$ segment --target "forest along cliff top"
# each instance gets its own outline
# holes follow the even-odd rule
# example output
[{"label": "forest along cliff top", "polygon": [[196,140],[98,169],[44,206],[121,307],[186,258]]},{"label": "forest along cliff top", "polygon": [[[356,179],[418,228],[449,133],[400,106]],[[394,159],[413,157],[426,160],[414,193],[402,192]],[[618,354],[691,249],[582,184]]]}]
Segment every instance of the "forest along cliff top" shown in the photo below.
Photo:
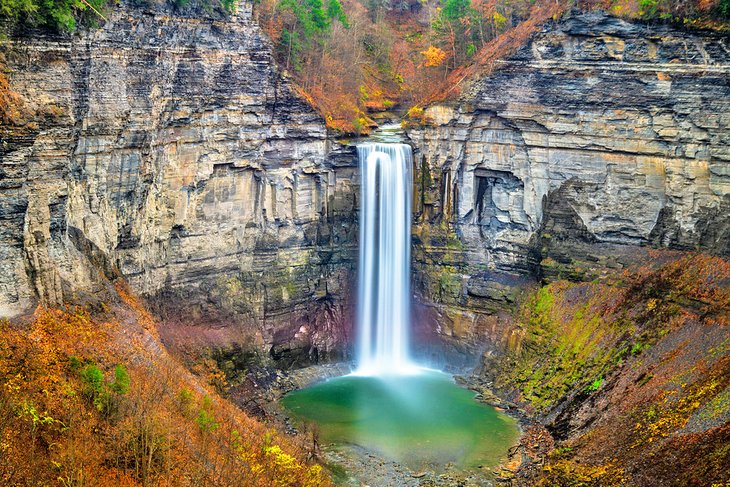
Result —
[{"label": "forest along cliff top", "polygon": [[[491,71],[498,60],[512,54],[545,24],[558,20],[569,11],[601,11],[623,18],[658,23],[676,23],[688,28],[727,29],[730,12],[730,0],[657,0],[650,2],[626,2],[622,0],[591,0],[577,3],[567,0],[430,0],[426,1],[302,0],[264,0],[257,2],[226,0],[172,0],[166,3],[140,4],[125,2],[122,9],[165,9],[173,16],[217,20],[254,18],[261,24],[274,46],[274,53],[279,65],[295,79],[301,95],[320,111],[331,130],[350,135],[368,132],[375,126],[370,114],[396,108],[406,111],[414,109],[410,116],[418,121],[421,108],[433,101],[456,98],[470,80]],[[14,26],[40,26],[67,33],[78,28],[94,28],[112,18],[117,8],[105,0],[93,0],[76,5],[66,1],[44,2],[3,0],[0,17],[5,18],[5,28],[12,31]],[[0,77],[0,95],[13,102],[4,89]],[[4,118],[13,112],[5,109]]]},{"label": "forest along cliff top", "polygon": [[456,98],[468,81],[491,71],[498,60],[515,52],[545,25],[558,20],[569,11],[602,11],[621,18],[645,21],[655,24],[674,23],[689,28],[727,29],[730,7],[729,0],[628,2],[613,0],[579,2],[577,9],[575,2],[564,0],[509,0],[379,1],[364,2],[356,0],[320,2],[289,0],[263,0],[254,13],[275,44],[278,62],[293,75],[299,85],[323,114],[331,128],[347,133],[366,133],[373,125],[370,114],[397,107],[405,111],[415,108],[410,117],[418,119],[421,108],[433,101]]}]

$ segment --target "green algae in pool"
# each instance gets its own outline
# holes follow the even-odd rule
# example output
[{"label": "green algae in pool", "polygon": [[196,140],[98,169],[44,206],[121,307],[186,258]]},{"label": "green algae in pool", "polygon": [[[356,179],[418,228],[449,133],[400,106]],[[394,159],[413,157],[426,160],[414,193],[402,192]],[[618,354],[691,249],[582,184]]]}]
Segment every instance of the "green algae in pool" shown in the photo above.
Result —
[{"label": "green algae in pool", "polygon": [[455,384],[449,375],[438,372],[425,372],[415,375],[382,377],[343,376],[286,395],[281,402],[297,422],[309,422],[318,425],[321,442],[337,444],[355,444],[372,450],[412,468],[444,465],[451,462],[464,468],[498,465],[506,456],[509,448],[517,442],[519,431],[516,420],[490,407],[476,402],[473,393]]}]

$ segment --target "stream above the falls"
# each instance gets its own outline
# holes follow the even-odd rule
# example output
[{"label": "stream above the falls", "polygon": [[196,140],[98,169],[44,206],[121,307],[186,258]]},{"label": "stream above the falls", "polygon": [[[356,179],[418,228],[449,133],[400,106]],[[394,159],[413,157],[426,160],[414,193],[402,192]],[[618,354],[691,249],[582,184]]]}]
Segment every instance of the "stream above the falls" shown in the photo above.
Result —
[{"label": "stream above the falls", "polygon": [[450,375],[435,371],[424,371],[413,375],[381,376],[360,376],[352,375],[335,378],[286,395],[281,402],[297,424],[314,424],[318,427],[320,444],[345,445],[354,444],[414,469],[439,469],[451,463],[465,469],[496,466],[507,457],[509,448],[516,444],[520,433],[517,420],[475,400],[474,393],[457,385]]}]

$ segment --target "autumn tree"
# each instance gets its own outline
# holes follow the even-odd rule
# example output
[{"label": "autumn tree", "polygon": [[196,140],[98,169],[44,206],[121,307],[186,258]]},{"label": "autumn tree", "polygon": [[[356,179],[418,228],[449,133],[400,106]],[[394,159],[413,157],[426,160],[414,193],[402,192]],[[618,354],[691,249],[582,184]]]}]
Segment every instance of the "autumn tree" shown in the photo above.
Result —
[{"label": "autumn tree", "polygon": [[333,21],[337,21],[345,27],[349,26],[347,16],[339,0],[328,0],[326,8],[322,0],[279,0],[276,7],[276,12],[282,17],[283,27],[281,32],[277,49],[287,69],[302,70],[307,62],[317,57],[318,47],[325,42]]},{"label": "autumn tree", "polygon": [[446,0],[438,16],[433,23],[433,29],[439,41],[443,44],[447,46],[451,54],[452,67],[454,68],[468,56],[472,56],[477,49],[472,41],[472,24],[471,20],[475,13],[471,6],[470,0]]},{"label": "autumn tree", "polygon": [[421,53],[425,56],[424,66],[429,67],[437,67],[441,65],[447,56],[445,52],[441,49],[437,47],[433,46],[429,46],[429,48]]}]

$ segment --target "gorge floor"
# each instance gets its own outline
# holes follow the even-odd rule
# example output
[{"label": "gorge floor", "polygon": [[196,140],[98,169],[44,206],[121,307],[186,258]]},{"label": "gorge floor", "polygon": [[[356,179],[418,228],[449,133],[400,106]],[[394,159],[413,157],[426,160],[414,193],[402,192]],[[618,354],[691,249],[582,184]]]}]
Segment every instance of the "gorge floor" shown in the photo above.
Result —
[{"label": "gorge floor", "polygon": [[[435,371],[425,371],[416,375],[388,377],[365,377],[348,375],[317,382],[286,394],[279,402],[282,411],[303,435],[311,436],[314,450],[331,470],[336,481],[342,485],[460,485],[487,486],[494,485],[502,471],[501,464],[514,463],[512,456],[521,433],[517,419],[482,401],[482,397],[462,387],[450,375]],[[306,377],[316,376],[318,367],[311,367]],[[328,375],[328,368],[322,368],[323,377]]]}]

